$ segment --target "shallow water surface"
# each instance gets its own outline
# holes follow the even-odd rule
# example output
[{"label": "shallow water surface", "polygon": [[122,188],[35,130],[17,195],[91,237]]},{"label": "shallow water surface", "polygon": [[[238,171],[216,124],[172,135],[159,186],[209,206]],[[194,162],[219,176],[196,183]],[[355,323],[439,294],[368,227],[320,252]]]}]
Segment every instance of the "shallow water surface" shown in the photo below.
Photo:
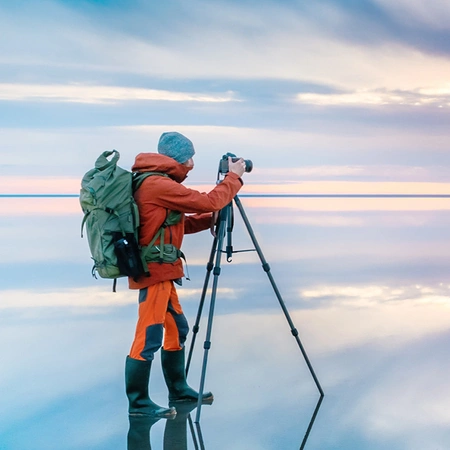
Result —
[{"label": "shallow water surface", "polygon": [[[216,394],[214,404],[202,406],[200,422],[195,424],[196,409],[180,408],[177,420],[128,423],[123,374],[124,362],[134,333],[137,293],[128,290],[124,279],[119,280],[117,293],[111,293],[111,281],[92,279],[87,241],[80,238],[81,213],[76,198],[32,199],[0,199],[2,239],[0,314],[1,361],[0,446],[1,450],[78,450],[129,449],[176,449],[253,450],[298,449],[339,449],[442,450],[450,447],[450,390],[445,376],[449,369],[450,306],[450,199],[243,199],[244,207],[325,395],[308,438],[303,441],[320,395],[255,251],[235,254],[231,263],[223,262],[219,279],[205,386]],[[184,239],[190,278],[178,291],[192,328],[197,312],[213,237],[206,232]],[[192,386],[199,388],[209,299],[208,295],[189,376]],[[152,397],[158,403],[167,404],[159,357],[155,359],[151,382]],[[235,251],[253,247],[237,209],[232,237]]]}]

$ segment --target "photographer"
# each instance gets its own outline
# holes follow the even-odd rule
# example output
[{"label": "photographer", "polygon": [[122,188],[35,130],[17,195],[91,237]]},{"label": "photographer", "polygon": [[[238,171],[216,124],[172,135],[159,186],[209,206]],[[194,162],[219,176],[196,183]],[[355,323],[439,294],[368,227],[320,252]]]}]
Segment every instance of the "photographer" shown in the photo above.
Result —
[{"label": "photographer", "polygon": [[[186,383],[184,345],[189,328],[178,298],[174,283],[180,284],[184,274],[181,258],[181,247],[184,234],[198,232],[210,228],[213,214],[229,204],[242,186],[241,177],[247,168],[243,159],[235,161],[228,157],[228,171],[224,179],[210,193],[202,193],[185,187],[181,184],[194,166],[193,157],[195,153],[192,142],[179,132],[162,133],[158,146],[158,153],[142,153],[137,156],[131,171],[138,174],[156,172],[161,176],[147,176],[135,193],[135,199],[139,208],[140,220],[140,244],[144,246],[151,245],[152,255],[148,263],[149,277],[143,276],[136,280],[129,278],[129,289],[139,289],[139,315],[134,339],[129,355],[126,360],[125,376],[130,415],[141,415],[167,417],[177,414],[174,407],[165,408],[153,403],[149,396],[149,377],[154,354],[162,345],[161,358],[164,377],[169,391],[169,404],[188,401],[197,402],[199,394]],[[209,392],[204,392],[203,402],[212,402],[214,396]]]}]

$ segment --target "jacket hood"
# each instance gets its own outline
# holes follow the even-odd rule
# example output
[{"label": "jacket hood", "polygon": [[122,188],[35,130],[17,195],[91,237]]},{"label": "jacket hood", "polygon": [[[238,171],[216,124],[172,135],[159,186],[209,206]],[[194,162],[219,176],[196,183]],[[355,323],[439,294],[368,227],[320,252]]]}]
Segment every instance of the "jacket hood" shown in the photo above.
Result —
[{"label": "jacket hood", "polygon": [[134,165],[131,167],[132,172],[160,172],[165,173],[174,180],[180,183],[186,179],[187,175],[191,168],[179,163],[172,158],[167,156],[156,153],[141,153],[136,156]]}]

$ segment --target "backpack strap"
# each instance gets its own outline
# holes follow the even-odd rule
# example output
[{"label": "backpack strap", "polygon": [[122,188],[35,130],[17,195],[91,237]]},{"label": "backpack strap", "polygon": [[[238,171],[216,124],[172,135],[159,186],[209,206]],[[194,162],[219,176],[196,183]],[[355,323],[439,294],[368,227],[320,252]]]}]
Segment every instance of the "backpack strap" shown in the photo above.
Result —
[{"label": "backpack strap", "polygon": [[[181,257],[184,258],[184,254],[177,248],[171,244],[164,244],[165,230],[168,226],[174,225],[180,222],[183,213],[176,211],[168,210],[168,212],[165,220],[153,238],[148,245],[141,248],[141,256],[144,263],[150,262],[158,262],[161,264],[165,262],[173,262]],[[136,192],[142,184],[145,179],[150,176],[162,176],[170,178],[166,173],[160,172],[133,172],[133,192]],[[155,246],[154,244],[159,237],[160,242],[159,246]]]},{"label": "backpack strap", "polygon": [[136,192],[142,184],[143,182],[147,177],[156,175],[157,176],[163,176],[169,178],[169,177],[170,176],[165,173],[161,172],[133,172],[132,177],[132,184],[133,192]]},{"label": "backpack strap", "polygon": [[[181,212],[170,210],[164,222],[148,245],[142,247],[142,257],[145,262],[159,262],[160,264],[164,262],[173,262],[174,255],[176,255],[175,261],[180,257],[184,258],[184,253],[171,244],[164,244],[165,230],[168,226],[174,225],[180,222],[182,216]],[[154,245],[158,238],[160,238],[160,243],[158,247]],[[160,256],[155,260],[155,255],[156,251]],[[167,252],[165,250],[167,246]]]}]

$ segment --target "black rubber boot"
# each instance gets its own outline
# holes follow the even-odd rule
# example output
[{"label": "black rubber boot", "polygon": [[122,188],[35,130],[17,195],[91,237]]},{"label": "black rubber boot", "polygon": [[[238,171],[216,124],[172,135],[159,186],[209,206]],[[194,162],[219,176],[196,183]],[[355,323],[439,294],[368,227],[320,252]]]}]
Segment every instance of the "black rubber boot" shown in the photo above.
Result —
[{"label": "black rubber boot", "polygon": [[[193,389],[187,384],[185,368],[185,350],[183,349],[176,351],[169,351],[161,350],[161,357],[163,373],[169,392],[169,403],[186,402],[198,402],[199,393]],[[202,403],[212,403],[214,398],[212,392],[205,392],[203,395]]]},{"label": "black rubber boot", "polygon": [[136,360],[127,356],[125,370],[126,393],[129,401],[129,416],[136,416],[163,417],[169,417],[175,415],[176,411],[174,407],[165,408],[158,405],[149,399],[149,382],[151,366],[151,361]]}]

